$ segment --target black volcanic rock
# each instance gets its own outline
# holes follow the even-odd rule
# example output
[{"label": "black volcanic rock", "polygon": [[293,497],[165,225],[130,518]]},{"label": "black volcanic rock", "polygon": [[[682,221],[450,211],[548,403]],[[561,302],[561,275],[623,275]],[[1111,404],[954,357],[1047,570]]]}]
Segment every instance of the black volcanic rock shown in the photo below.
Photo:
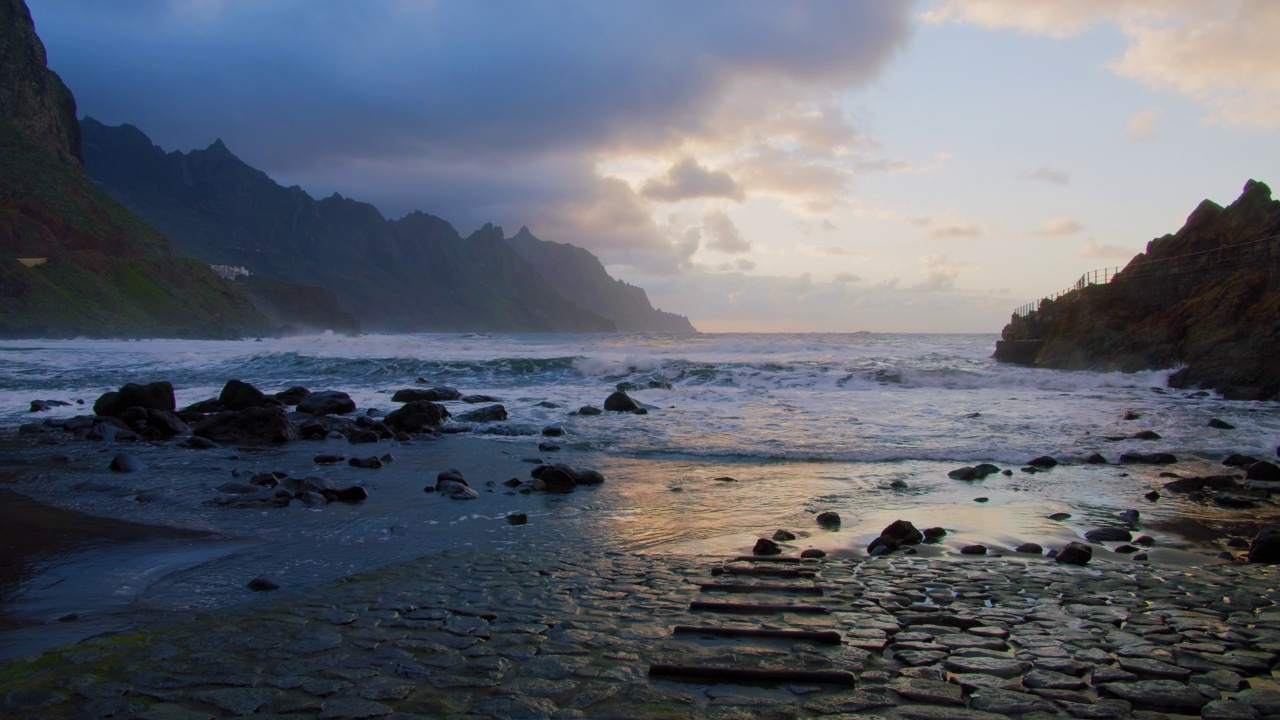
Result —
[{"label": "black volcanic rock", "polygon": [[1273,200],[1268,185],[1250,180],[1237,200],[1225,208],[1206,200],[1200,204],[1177,233],[1154,239],[1109,284],[1089,285],[1045,304],[1026,318],[1015,317],[1005,329],[1005,337],[1047,338],[1034,361],[1038,367],[1132,371],[1185,366],[1169,377],[1171,387],[1213,389],[1230,399],[1254,400],[1280,397],[1280,334],[1270,330],[1280,326],[1280,201]]},{"label": "black volcanic rock", "polygon": [[80,161],[80,131],[76,116],[76,105],[74,97],[58,75],[47,68],[45,48],[37,35],[29,10],[22,0],[0,0],[0,115],[7,119],[16,129],[63,163],[77,165]]}]

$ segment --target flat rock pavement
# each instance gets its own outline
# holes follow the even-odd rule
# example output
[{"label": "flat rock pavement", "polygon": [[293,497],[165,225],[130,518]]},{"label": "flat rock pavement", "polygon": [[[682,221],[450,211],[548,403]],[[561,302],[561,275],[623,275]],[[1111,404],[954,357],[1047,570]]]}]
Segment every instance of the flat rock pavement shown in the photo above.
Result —
[{"label": "flat rock pavement", "polygon": [[[502,550],[458,550],[357,576],[322,589],[269,595],[261,602],[213,613],[183,624],[93,639],[54,652],[0,666],[0,716],[7,718],[140,718],[158,720],[256,716],[340,718],[708,718],[891,717],[930,720],[1063,716],[1087,718],[1163,717],[1254,718],[1280,715],[1280,688],[1272,678],[1280,647],[1279,575],[1273,566],[1174,567],[1099,564],[1084,568],[1001,559],[962,562],[900,557],[771,564],[814,572],[783,581],[746,572],[754,563],[705,557],[582,552],[541,546]],[[649,678],[654,663],[721,668],[850,672],[857,684],[740,684]],[[723,601],[726,594],[700,586],[730,580],[735,584],[785,584],[793,589],[748,593],[746,603],[822,605],[828,612],[722,613],[690,610],[690,601]],[[839,631],[844,641],[830,646],[784,638],[731,638],[672,631],[676,625]],[[797,584],[820,587],[823,594],[794,597]]]}]

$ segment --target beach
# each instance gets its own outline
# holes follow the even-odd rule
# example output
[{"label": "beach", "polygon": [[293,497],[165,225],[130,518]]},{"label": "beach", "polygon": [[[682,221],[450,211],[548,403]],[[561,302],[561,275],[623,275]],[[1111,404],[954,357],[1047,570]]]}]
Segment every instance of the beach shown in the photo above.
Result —
[{"label": "beach", "polygon": [[[1222,464],[1232,452],[1270,457],[1279,425],[1273,406],[1153,387],[1161,376],[1007,370],[991,363],[980,339],[891,337],[654,339],[623,348],[610,338],[427,337],[364,338],[381,351],[366,359],[353,339],[216,343],[182,341],[31,343],[6,348],[1,488],[8,551],[1,646],[4,711],[20,716],[196,717],[259,714],[365,717],[402,713],[430,717],[796,717],[867,714],[905,717],[1064,714],[1120,718],[1147,711],[1220,717],[1248,702],[1270,715],[1275,571],[1240,562],[1252,536],[1276,520],[1269,495],[1246,489],[1243,469]],[[128,367],[139,380],[170,376],[179,407],[214,397],[235,376],[273,393],[297,385],[348,390],[358,410],[332,422],[354,438],[386,417],[398,389],[454,386],[484,400],[443,402],[453,416],[501,403],[507,420],[445,422],[447,432],[356,442],[335,429],[326,438],[257,445],[87,439],[82,416]],[[868,552],[882,531],[899,519],[944,535],[879,556]],[[558,463],[603,479],[559,494],[541,488],[534,473]],[[1094,542],[1085,568],[1056,563],[1051,554],[1101,528],[1115,537]],[[624,386],[645,413],[584,413]],[[473,490],[464,501],[433,490],[456,471]],[[783,562],[751,556],[759,540],[777,537]],[[805,632],[774,637],[722,637],[740,628]],[[38,413],[24,407],[38,397],[68,402]],[[1161,464],[1123,459],[1160,451],[1177,457]],[[74,374],[90,355],[101,359],[94,373]]]}]

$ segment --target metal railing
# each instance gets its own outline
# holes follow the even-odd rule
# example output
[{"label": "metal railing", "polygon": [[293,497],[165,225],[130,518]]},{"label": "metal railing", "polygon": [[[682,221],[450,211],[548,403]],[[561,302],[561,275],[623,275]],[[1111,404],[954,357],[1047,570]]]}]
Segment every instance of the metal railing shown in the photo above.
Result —
[{"label": "metal railing", "polygon": [[1090,271],[1082,275],[1073,286],[1019,307],[1012,313],[1018,317],[1025,317],[1039,310],[1044,303],[1054,301],[1073,293],[1077,293],[1090,285],[1106,284],[1118,278],[1125,280],[1184,272],[1197,272],[1237,266],[1270,257],[1269,243],[1280,238],[1280,234],[1264,238],[1156,260],[1144,259],[1125,268],[1116,267]]}]

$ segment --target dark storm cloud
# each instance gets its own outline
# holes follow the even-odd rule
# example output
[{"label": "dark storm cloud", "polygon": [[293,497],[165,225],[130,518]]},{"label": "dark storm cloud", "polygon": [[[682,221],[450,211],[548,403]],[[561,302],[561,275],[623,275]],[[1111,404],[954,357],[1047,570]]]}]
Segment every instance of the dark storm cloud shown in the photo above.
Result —
[{"label": "dark storm cloud", "polygon": [[[450,202],[479,207],[542,208],[580,190],[582,167],[593,153],[612,148],[661,148],[680,138],[710,134],[709,119],[733,81],[756,76],[845,88],[871,79],[910,34],[910,4],[879,1],[790,3],[742,0],[718,2],[452,2],[275,0],[267,3],[227,0],[28,0],[51,65],[75,92],[81,111],[108,123],[135,123],[166,149],[202,147],[219,137],[249,163],[320,194],[333,189],[374,202],[393,215],[418,206],[451,216],[430,194],[445,191]],[[550,156],[569,176],[543,175]]]}]

